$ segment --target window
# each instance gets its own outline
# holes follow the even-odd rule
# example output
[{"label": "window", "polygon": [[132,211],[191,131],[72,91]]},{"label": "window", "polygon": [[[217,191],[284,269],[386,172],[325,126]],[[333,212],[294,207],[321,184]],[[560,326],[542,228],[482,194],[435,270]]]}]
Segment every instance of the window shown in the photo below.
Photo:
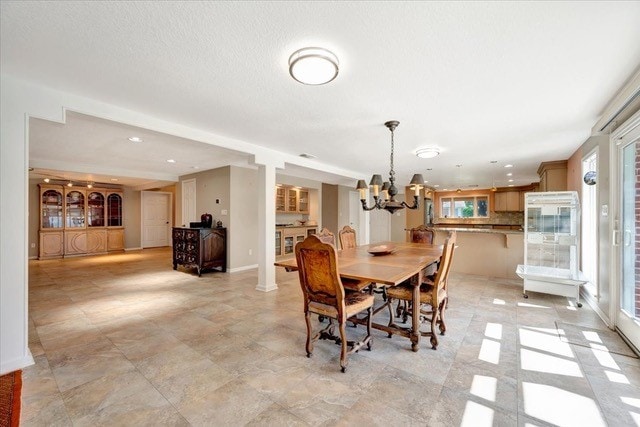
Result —
[{"label": "window", "polygon": [[441,198],[441,218],[485,218],[489,216],[488,196],[480,196],[468,197],[457,197]]}]

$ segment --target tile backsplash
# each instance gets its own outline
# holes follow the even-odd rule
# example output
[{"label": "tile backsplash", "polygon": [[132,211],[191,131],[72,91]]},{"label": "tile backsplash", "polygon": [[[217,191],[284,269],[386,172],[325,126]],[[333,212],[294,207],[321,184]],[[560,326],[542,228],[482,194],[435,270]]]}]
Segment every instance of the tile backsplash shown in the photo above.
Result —
[{"label": "tile backsplash", "polygon": [[490,217],[488,218],[434,218],[434,224],[475,224],[498,225],[524,225],[524,212],[491,212]]}]

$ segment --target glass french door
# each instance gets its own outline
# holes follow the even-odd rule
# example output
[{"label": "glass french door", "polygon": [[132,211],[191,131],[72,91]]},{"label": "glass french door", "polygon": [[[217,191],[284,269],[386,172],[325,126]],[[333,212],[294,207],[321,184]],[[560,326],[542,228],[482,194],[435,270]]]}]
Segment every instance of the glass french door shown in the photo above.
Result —
[{"label": "glass french door", "polygon": [[621,139],[617,149],[618,159],[618,187],[617,191],[619,228],[616,240],[618,252],[617,257],[616,283],[619,303],[617,314],[617,326],[624,335],[638,348],[640,348],[640,274],[636,273],[640,270],[640,213],[640,180],[640,176],[637,171],[640,170],[640,126]]}]

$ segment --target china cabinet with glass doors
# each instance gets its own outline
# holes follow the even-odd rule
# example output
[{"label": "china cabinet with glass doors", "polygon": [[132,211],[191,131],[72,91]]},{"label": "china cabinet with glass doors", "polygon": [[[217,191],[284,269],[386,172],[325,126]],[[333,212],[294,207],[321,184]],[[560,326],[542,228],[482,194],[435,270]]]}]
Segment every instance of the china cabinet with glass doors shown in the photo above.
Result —
[{"label": "china cabinet with glass doors", "polygon": [[89,189],[50,184],[39,184],[40,223],[39,234],[39,255],[40,259],[103,253],[110,251],[124,249],[124,228],[122,222],[122,192],[118,189],[101,189],[97,188]]}]

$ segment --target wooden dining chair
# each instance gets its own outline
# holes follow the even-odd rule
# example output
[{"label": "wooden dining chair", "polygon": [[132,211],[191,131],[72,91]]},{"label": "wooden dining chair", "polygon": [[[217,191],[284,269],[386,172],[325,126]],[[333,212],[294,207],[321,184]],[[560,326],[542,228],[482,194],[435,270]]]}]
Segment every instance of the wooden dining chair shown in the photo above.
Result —
[{"label": "wooden dining chair", "polygon": [[[319,237],[312,235],[296,245],[295,250],[300,282],[304,300],[304,309],[307,332],[306,347],[307,357],[311,357],[313,350],[314,342],[320,339],[327,339],[332,340],[341,345],[340,364],[342,372],[346,372],[347,362],[347,356],[357,351],[366,345],[368,350],[372,348],[371,325],[372,310],[374,299],[373,295],[361,292],[345,292],[339,273],[337,262],[337,252],[335,246],[321,241]],[[366,335],[360,342],[347,341],[346,328],[347,319],[365,311],[367,328]],[[334,330],[336,325],[332,322],[325,328],[312,335],[311,314],[313,313],[336,320],[340,336],[335,335]]]},{"label": "wooden dining chair", "polygon": [[356,233],[354,229],[347,225],[338,232],[341,248],[344,249],[349,249],[356,248],[357,244]]},{"label": "wooden dining chair", "polygon": [[[432,228],[427,227],[424,225],[420,225],[410,229],[410,239],[412,243],[418,243],[433,244],[435,232]],[[403,321],[406,322],[409,302],[399,300],[396,309],[396,313],[398,317],[403,316]],[[435,274],[438,267],[438,263],[427,266],[423,272],[423,275],[427,276],[431,276]]]},{"label": "wooden dining chair", "polygon": [[429,228],[424,225],[420,225],[410,229],[410,238],[411,242],[416,243],[424,243],[433,244],[434,238],[434,232],[433,228]]},{"label": "wooden dining chair", "polygon": [[[342,280],[344,288],[350,291],[359,292],[371,286],[371,282],[362,280],[352,279],[344,279]],[[323,243],[331,244],[333,246],[337,248],[335,235],[327,227],[323,227],[319,233],[315,234]]]},{"label": "wooden dining chair", "polygon": [[332,245],[337,248],[335,235],[328,228],[324,227],[316,235],[323,243],[327,243]]},{"label": "wooden dining chair", "polygon": [[[420,332],[424,336],[429,336],[433,349],[437,349],[438,341],[436,331],[436,327],[438,327],[442,336],[446,333],[445,313],[448,302],[448,278],[455,248],[456,238],[455,232],[451,232],[445,242],[439,268],[433,279],[426,277],[420,285],[420,305],[418,308],[423,319],[430,322],[430,332]],[[399,326],[395,324],[394,311],[391,306],[394,299],[406,302],[403,315],[412,315],[412,310],[417,309],[409,304],[413,299],[413,284],[406,282],[404,283],[387,289],[388,304],[390,316],[389,326]]]}]

